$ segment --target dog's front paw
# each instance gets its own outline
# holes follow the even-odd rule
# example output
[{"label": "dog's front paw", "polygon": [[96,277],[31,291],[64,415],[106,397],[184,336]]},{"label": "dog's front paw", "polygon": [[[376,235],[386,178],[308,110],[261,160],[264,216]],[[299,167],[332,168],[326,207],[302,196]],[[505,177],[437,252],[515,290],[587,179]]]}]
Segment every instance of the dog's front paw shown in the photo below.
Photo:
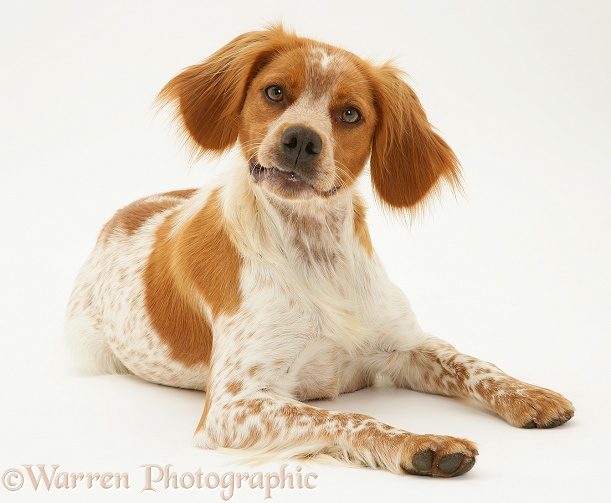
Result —
[{"label": "dog's front paw", "polygon": [[512,425],[523,428],[551,428],[559,426],[570,420],[574,414],[574,406],[560,394],[548,389],[516,381],[507,389],[502,390],[497,394],[493,405],[495,410]]},{"label": "dog's front paw", "polygon": [[438,477],[454,477],[468,472],[474,465],[478,452],[473,442],[448,436],[426,435],[416,435],[410,439],[401,467],[406,473]]}]

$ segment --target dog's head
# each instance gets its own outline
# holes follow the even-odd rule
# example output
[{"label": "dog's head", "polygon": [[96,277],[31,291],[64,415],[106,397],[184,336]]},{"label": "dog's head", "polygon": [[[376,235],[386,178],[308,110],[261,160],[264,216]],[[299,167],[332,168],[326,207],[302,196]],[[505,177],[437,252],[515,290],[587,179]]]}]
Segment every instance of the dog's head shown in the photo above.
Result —
[{"label": "dog's head", "polygon": [[417,97],[401,77],[401,72],[389,64],[375,66],[344,50],[288,33],[278,25],[267,30],[247,33],[236,38],[200,64],[188,68],[170,81],[160,93],[161,103],[176,102],[178,115],[190,137],[202,152],[219,153],[239,142],[245,156],[252,181],[268,192],[287,200],[299,200],[315,198],[330,199],[353,184],[369,160],[374,189],[385,205],[397,211],[414,207],[444,179],[456,186],[460,177],[458,163],[451,149],[433,130]]}]

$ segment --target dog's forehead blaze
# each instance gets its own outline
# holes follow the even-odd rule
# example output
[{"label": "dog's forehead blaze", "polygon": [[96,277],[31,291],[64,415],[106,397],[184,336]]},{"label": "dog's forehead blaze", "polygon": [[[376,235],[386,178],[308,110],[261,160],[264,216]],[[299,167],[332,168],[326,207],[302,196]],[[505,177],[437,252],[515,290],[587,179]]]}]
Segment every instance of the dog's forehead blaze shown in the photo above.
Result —
[{"label": "dog's forehead blaze", "polygon": [[327,96],[332,93],[340,76],[344,74],[348,69],[348,60],[345,56],[338,52],[330,53],[321,48],[314,48],[306,54],[307,64],[307,89],[310,94],[317,97]]},{"label": "dog's forehead blaze", "polygon": [[334,102],[338,98],[345,100],[368,101],[373,106],[368,79],[363,70],[366,63],[351,53],[335,48],[323,46],[314,46],[291,49],[278,53],[259,71],[254,80],[255,86],[260,89],[264,86],[273,84],[283,86],[291,100],[296,100],[305,92],[311,97],[317,99],[323,98]]}]

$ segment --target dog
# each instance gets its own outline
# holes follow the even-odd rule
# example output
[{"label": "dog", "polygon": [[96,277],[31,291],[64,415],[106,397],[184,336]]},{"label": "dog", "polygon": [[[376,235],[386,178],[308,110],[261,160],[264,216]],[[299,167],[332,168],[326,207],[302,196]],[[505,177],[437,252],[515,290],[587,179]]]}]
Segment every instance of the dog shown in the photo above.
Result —
[{"label": "dog", "polygon": [[243,157],[215,186],[164,193],[141,199],[118,211],[102,230],[93,251],[78,276],[67,309],[66,331],[69,345],[83,368],[92,373],[130,373],[153,383],[205,391],[205,407],[193,438],[197,446],[208,449],[224,448],[275,456],[327,456],[351,465],[381,468],[397,473],[450,477],[464,474],[473,468],[478,452],[474,442],[448,436],[409,433],[365,415],[323,410],[307,402],[316,399],[329,399],[373,385],[381,376],[397,387],[429,393],[476,399],[516,428],[552,428],[573,418],[574,406],[556,392],[519,381],[491,364],[466,355],[420,328],[404,294],[389,279],[373,248],[366,222],[366,206],[356,186],[368,162],[374,192],[384,208],[404,216],[418,210],[442,187],[460,188],[460,166],[452,150],[431,125],[416,95],[393,64],[374,65],[341,48],[298,36],[278,25],[240,35],[201,63],[184,69],[161,90],[158,102],[175,106],[177,119],[199,154],[219,154],[237,145]]}]

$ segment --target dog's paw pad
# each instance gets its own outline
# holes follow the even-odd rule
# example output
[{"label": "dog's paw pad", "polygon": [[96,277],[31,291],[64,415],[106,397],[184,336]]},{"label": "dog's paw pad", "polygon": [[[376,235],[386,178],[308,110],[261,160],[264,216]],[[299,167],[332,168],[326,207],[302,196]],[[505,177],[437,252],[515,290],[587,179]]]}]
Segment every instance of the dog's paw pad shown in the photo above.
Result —
[{"label": "dog's paw pad", "polygon": [[464,458],[463,454],[459,453],[454,453],[441,457],[438,463],[438,468],[442,473],[446,475],[450,475],[457,471],[461,465]]},{"label": "dog's paw pad", "polygon": [[478,452],[473,443],[468,441],[449,437],[430,436],[424,435],[419,438],[425,445],[419,445],[420,449],[413,456],[410,462],[403,463],[403,469],[406,473],[423,476],[444,477],[452,477],[464,474],[473,468]]},{"label": "dog's paw pad", "polygon": [[431,470],[432,468],[434,457],[434,453],[431,449],[427,449],[416,454],[412,460],[412,464],[415,469],[422,472],[426,472]]},{"label": "dog's paw pad", "polygon": [[475,463],[475,457],[469,457],[457,471],[452,474],[452,476],[458,476],[462,475],[466,473],[472,469]]}]

